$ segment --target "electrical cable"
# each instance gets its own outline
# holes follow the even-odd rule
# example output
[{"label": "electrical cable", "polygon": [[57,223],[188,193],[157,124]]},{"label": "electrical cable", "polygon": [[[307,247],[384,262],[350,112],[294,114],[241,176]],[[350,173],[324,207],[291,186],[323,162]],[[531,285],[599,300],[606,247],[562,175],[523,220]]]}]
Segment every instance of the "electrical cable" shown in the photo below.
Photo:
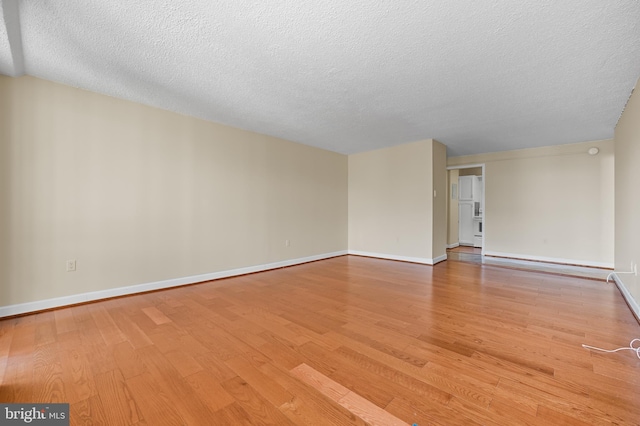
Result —
[{"label": "electrical cable", "polygon": [[[582,344],[582,348],[590,349],[602,352],[611,353],[612,353],[625,350],[630,350],[635,352],[637,357],[640,358],[640,338],[637,338],[630,341],[629,347],[623,347],[612,350],[609,350],[596,347],[588,345]],[[639,342],[639,345],[636,347],[634,346],[634,342]]]},{"label": "electrical cable", "polygon": [[612,272],[607,276],[606,281],[608,283],[611,277],[615,275],[622,274],[637,274],[633,271],[629,272]]}]

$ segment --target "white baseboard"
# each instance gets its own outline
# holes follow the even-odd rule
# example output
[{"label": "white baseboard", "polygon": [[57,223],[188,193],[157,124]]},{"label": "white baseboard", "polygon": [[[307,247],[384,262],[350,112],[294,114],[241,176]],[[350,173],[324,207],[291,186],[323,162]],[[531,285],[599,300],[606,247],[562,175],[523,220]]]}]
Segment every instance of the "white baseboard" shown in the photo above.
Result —
[{"label": "white baseboard", "polygon": [[442,255],[434,258],[433,261],[433,263],[434,265],[443,261],[447,260],[447,255],[446,253]]},{"label": "white baseboard", "polygon": [[147,283],[136,285],[79,294],[19,304],[4,306],[0,306],[0,318],[10,316],[17,315],[99,300],[145,292],[164,289],[213,280],[281,268],[344,255],[348,254],[346,250],[335,252],[253,266],[192,276]]},{"label": "white baseboard", "polygon": [[458,242],[455,243],[446,245],[448,246],[445,246],[449,249],[455,248],[460,246],[460,243]]},{"label": "white baseboard", "polygon": [[640,322],[640,306],[634,298],[626,287],[621,279],[616,275],[618,274],[613,273],[612,276],[616,285],[621,293],[623,297],[632,311],[637,321]]},{"label": "white baseboard", "polygon": [[599,268],[610,269],[614,269],[614,264],[606,262],[598,262],[581,260],[549,257],[517,254],[489,251],[485,250],[484,255],[488,256],[510,258],[514,259],[536,261],[581,266],[595,267]]},{"label": "white baseboard", "polygon": [[435,259],[403,256],[386,254],[381,253],[369,252],[354,250],[348,250],[348,254],[353,255],[383,259],[390,260],[394,260],[421,264],[432,265],[446,259],[446,255],[440,256]]}]

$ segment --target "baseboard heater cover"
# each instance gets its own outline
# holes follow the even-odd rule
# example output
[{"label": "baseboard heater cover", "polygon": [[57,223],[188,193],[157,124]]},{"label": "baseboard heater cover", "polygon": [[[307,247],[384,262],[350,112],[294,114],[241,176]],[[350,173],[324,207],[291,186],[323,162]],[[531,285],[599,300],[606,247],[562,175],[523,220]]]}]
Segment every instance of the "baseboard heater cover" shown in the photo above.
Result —
[{"label": "baseboard heater cover", "polygon": [[601,262],[581,260],[561,258],[547,257],[543,256],[527,255],[508,253],[489,251],[484,251],[485,256],[502,258],[522,260],[534,261],[567,265],[573,266],[592,267],[613,270],[615,264],[607,262]]},{"label": "baseboard heater cover", "polygon": [[640,323],[640,306],[631,294],[622,281],[617,275],[616,273],[611,273],[612,276],[616,285],[637,321]]}]

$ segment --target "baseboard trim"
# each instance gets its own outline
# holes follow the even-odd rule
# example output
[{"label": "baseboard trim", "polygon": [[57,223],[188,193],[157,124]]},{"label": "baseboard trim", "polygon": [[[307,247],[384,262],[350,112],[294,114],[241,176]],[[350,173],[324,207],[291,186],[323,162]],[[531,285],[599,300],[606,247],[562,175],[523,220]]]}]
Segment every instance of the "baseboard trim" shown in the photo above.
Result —
[{"label": "baseboard trim", "polygon": [[265,264],[204,274],[166,280],[110,289],[55,298],[0,307],[0,318],[19,315],[58,308],[71,305],[75,305],[105,299],[171,288],[219,279],[248,274],[297,265],[310,262],[341,256],[348,254],[346,250]]},{"label": "baseboard trim", "polygon": [[442,255],[434,258],[433,261],[433,263],[434,265],[443,261],[447,260],[447,255],[446,253]]},{"label": "baseboard trim", "polygon": [[618,277],[615,271],[612,276],[616,285],[626,302],[633,314],[637,321],[640,323],[640,306],[631,294],[624,284],[622,280]]},{"label": "baseboard trim", "polygon": [[539,256],[527,255],[508,253],[489,251],[485,250],[484,255],[487,256],[505,258],[513,259],[534,261],[552,263],[576,266],[592,267],[606,269],[614,269],[614,263],[588,261],[572,259],[558,258]]},{"label": "baseboard trim", "polygon": [[[435,259],[403,256],[361,251],[357,250],[348,250],[348,254],[351,255],[376,258],[380,259],[391,260],[422,264],[429,265],[433,265],[438,262],[446,259],[446,254]],[[444,255],[444,259],[440,259],[443,257]]]},{"label": "baseboard trim", "polygon": [[460,246],[460,244],[458,241],[457,243],[449,244],[446,246],[448,250],[449,249],[455,248]]}]

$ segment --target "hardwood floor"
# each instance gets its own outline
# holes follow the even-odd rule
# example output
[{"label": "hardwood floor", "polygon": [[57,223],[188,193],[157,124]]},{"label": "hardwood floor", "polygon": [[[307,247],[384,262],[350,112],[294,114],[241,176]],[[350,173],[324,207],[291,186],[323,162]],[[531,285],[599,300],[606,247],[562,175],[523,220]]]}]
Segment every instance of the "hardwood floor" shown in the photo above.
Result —
[{"label": "hardwood floor", "polygon": [[456,247],[448,249],[447,248],[447,253],[464,253],[477,254],[481,254],[483,249],[479,248],[470,246],[465,246],[461,245]]},{"label": "hardwood floor", "polygon": [[581,348],[582,343],[608,348],[627,346],[632,338],[640,337],[640,329],[614,284],[451,261],[433,267],[353,256],[345,256],[283,269],[95,303],[0,321],[0,402],[70,402],[71,424],[137,425],[342,424],[495,425],[583,425],[638,424],[640,420],[640,360],[630,351],[606,355]]}]

